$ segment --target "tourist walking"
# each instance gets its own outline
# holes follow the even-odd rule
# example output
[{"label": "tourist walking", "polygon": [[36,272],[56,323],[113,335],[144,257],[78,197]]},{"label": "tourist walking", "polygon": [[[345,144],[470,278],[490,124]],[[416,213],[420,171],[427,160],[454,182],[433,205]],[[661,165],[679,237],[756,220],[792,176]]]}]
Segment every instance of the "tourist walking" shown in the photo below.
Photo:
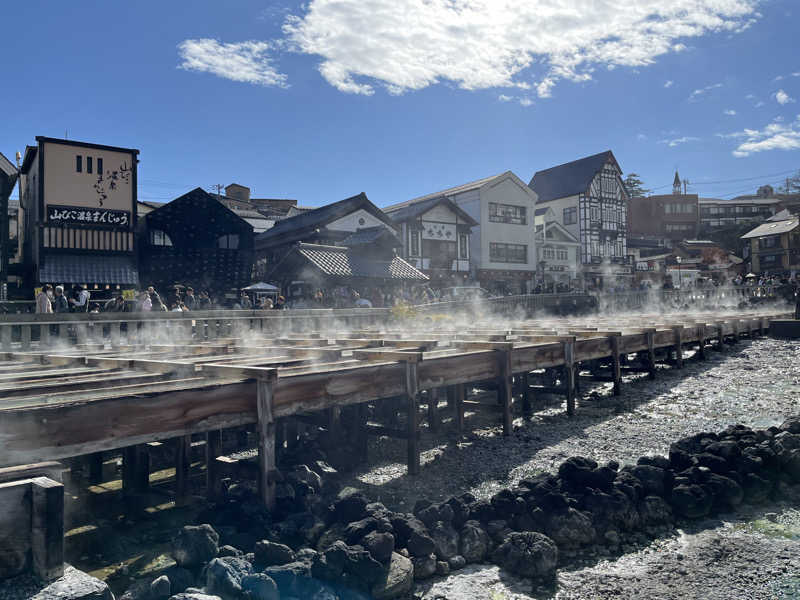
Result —
[{"label": "tourist walking", "polygon": [[90,293],[86,288],[81,285],[77,285],[72,289],[76,292],[77,298],[72,298],[68,301],[72,304],[72,308],[74,312],[88,312],[89,306]]},{"label": "tourist walking", "polygon": [[66,298],[64,294],[64,290],[62,286],[56,286],[55,291],[55,295],[53,301],[53,313],[65,313],[69,312],[69,306]]}]

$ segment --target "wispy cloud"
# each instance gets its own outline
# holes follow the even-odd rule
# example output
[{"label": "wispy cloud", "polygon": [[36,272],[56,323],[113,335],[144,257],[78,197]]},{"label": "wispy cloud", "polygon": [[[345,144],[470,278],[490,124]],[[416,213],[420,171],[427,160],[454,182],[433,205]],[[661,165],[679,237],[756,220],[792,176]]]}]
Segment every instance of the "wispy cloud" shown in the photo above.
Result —
[{"label": "wispy cloud", "polygon": [[735,116],[737,113],[737,111],[732,109],[727,109],[723,111],[724,114],[728,116]]},{"label": "wispy cloud", "polygon": [[646,134],[642,133],[638,133],[636,137],[636,139],[640,141],[644,141],[648,139],[648,137]]},{"label": "wispy cloud", "polygon": [[528,97],[522,97],[518,99],[520,106],[527,107],[533,105],[533,100]]},{"label": "wispy cloud", "polygon": [[716,89],[720,88],[724,85],[721,83],[716,83],[704,87],[696,89],[689,95],[688,100],[690,102],[696,101],[706,94],[710,91]]},{"label": "wispy cloud", "polygon": [[524,107],[528,107],[534,104],[533,100],[527,96],[511,96],[504,94],[500,94],[497,99],[502,102],[509,102],[516,101],[520,105]]},{"label": "wispy cloud", "polygon": [[497,99],[501,101],[502,102],[508,102],[512,100],[513,100],[513,96],[509,96],[504,94],[500,94]]},{"label": "wispy cloud", "polygon": [[478,0],[472,1],[436,0],[374,0],[365,3],[352,0],[311,0],[286,20],[283,31],[292,50],[320,57],[319,71],[332,86],[349,93],[370,94],[379,85],[397,93],[422,89],[446,80],[466,90],[531,86],[540,97],[550,97],[558,81],[584,82],[610,67],[644,68],[666,54],[685,50],[684,41],[714,32],[739,32],[757,18],[758,0],[640,0],[619,11],[619,0],[542,1],[538,0]]},{"label": "wispy cloud", "polygon": [[800,149],[800,115],[790,124],[776,119],[761,129],[747,129],[726,134],[716,134],[721,138],[739,140],[738,146],[733,150],[733,155],[737,157],[746,157],[756,153],[773,150],[795,150]]},{"label": "wispy cloud", "polygon": [[677,138],[660,140],[659,143],[665,144],[671,147],[675,147],[682,144],[690,142],[699,141],[701,138],[690,136],[684,136]]},{"label": "wispy cloud", "polygon": [[669,88],[673,86],[674,82],[673,80],[666,80],[663,86],[665,88]]},{"label": "wispy cloud", "polygon": [[774,95],[775,100],[780,104],[784,105],[795,102],[795,99],[791,97],[782,89],[779,89]]},{"label": "wispy cloud", "polygon": [[183,61],[178,67],[186,70],[206,72],[231,80],[265,86],[287,87],[287,76],[277,71],[273,65],[269,52],[274,49],[274,44],[269,42],[251,41],[236,43],[223,43],[217,40],[204,38],[205,39],[188,39],[178,45],[179,54]]}]

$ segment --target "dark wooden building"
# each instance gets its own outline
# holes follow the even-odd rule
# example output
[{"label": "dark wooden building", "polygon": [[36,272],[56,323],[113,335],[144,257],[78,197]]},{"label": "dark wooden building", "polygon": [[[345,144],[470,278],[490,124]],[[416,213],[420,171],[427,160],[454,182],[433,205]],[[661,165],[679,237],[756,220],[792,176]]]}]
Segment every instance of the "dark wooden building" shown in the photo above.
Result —
[{"label": "dark wooden building", "polygon": [[6,292],[5,288],[8,278],[8,273],[9,259],[11,252],[9,237],[9,208],[8,210],[9,197],[16,184],[18,176],[18,171],[14,164],[10,161],[0,152],[0,299],[4,299]]},{"label": "dark wooden building", "polygon": [[174,284],[191,286],[196,290],[207,290],[215,297],[248,285],[251,280],[254,235],[252,226],[221,203],[212,195],[198,187],[184,195],[148,213],[140,228],[140,271],[142,286],[153,285],[157,289],[166,290]]}]

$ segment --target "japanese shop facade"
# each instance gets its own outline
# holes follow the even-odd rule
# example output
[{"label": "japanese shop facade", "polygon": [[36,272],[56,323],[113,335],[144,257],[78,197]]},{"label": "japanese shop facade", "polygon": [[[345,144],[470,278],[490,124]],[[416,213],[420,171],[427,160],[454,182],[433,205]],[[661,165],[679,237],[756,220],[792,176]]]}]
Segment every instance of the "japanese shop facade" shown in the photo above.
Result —
[{"label": "japanese shop facade", "polygon": [[70,287],[76,285],[87,286],[93,297],[107,297],[115,290],[136,288],[138,284],[135,233],[137,214],[137,178],[138,150],[37,136],[37,144],[26,149],[20,177],[20,219],[23,227],[19,237],[20,253],[27,265],[25,283],[33,287],[48,283]]}]

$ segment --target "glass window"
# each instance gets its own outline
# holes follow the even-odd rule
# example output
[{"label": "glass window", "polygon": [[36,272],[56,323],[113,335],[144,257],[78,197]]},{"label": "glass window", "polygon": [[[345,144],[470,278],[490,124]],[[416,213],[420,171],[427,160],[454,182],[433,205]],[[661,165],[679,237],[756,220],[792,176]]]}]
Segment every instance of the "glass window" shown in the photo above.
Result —
[{"label": "glass window", "polygon": [[409,256],[420,256],[420,232],[416,230],[412,230],[410,233],[410,249]]},{"label": "glass window", "polygon": [[512,263],[523,264],[527,263],[527,245],[502,243],[490,243],[490,261],[502,263]]},{"label": "glass window", "polygon": [[91,156],[87,156],[86,159],[86,172],[90,174],[93,172],[93,159]]},{"label": "glass window", "polygon": [[239,239],[239,234],[225,234],[227,235],[220,236],[217,241],[219,248],[228,249],[238,249]]},{"label": "glass window", "polygon": [[103,159],[99,157],[97,159],[97,173],[100,175],[104,174],[103,173]]},{"label": "glass window", "polygon": [[600,211],[599,207],[591,207],[590,210],[590,220],[593,221],[599,221],[600,219]]},{"label": "glass window", "polygon": [[527,214],[526,207],[520,206],[497,203],[489,203],[489,218],[490,222],[494,222],[514,224],[527,225]]},{"label": "glass window", "polygon": [[164,231],[160,230],[150,230],[150,244],[154,246],[171,246],[173,245],[170,238]]},{"label": "glass window", "polygon": [[564,225],[571,225],[577,223],[577,207],[569,207],[563,209],[563,221]]},{"label": "glass window", "polygon": [[76,172],[82,172],[82,156],[80,155],[76,155]]},{"label": "glass window", "polygon": [[461,233],[463,234],[459,234],[459,259],[468,259],[468,238],[467,234]]}]

